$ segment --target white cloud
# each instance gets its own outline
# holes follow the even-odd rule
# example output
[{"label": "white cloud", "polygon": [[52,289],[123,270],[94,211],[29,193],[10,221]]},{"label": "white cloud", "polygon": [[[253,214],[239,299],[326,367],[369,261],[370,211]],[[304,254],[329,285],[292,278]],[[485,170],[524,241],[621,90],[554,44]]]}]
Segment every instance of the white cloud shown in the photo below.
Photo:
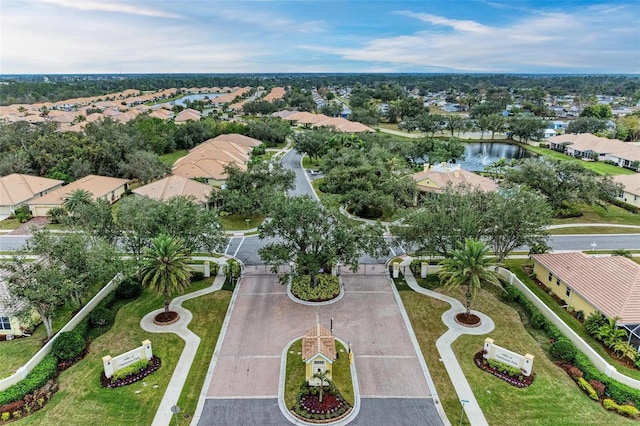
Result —
[{"label": "white cloud", "polygon": [[[400,70],[443,70],[467,72],[538,72],[542,70],[552,71],[636,73],[640,71],[640,57],[637,43],[640,36],[640,31],[636,25],[638,10],[631,7],[591,7],[572,13],[549,13],[528,15],[515,22],[507,23],[503,26],[490,26],[472,21],[457,20],[429,14],[404,11],[394,13],[410,17],[429,24],[425,30],[408,35],[375,38],[358,47],[335,47],[323,45],[304,45],[306,49],[337,55],[344,59],[365,63],[386,64]],[[444,31],[439,30],[439,26],[449,27]]]},{"label": "white cloud", "polygon": [[156,9],[151,9],[138,6],[132,3],[121,3],[108,1],[92,0],[34,0],[38,2],[51,4],[56,6],[74,9],[84,11],[111,12],[138,15],[151,17],[170,18],[180,18],[180,15],[166,12]]}]

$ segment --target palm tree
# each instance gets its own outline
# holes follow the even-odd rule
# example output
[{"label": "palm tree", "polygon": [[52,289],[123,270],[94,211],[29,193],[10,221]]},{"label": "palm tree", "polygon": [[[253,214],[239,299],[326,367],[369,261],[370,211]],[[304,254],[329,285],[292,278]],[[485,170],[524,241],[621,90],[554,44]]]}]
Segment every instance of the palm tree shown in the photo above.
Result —
[{"label": "palm tree", "polygon": [[617,322],[618,318],[617,317],[613,318],[608,318],[608,321],[598,329],[594,336],[601,340],[608,347],[612,348],[618,342],[628,337],[627,332],[617,326]]},{"label": "palm tree", "polygon": [[620,256],[629,258],[633,258],[632,257],[631,251],[623,248],[620,248],[613,251],[611,252],[612,256]]},{"label": "palm tree", "polygon": [[328,381],[327,377],[330,372],[330,370],[319,370],[318,372],[314,373],[312,377],[315,379],[319,379],[320,381],[320,385],[319,402],[322,402],[323,398],[323,389],[325,381]]},{"label": "palm tree", "polygon": [[143,286],[148,287],[160,294],[164,295],[165,314],[169,310],[170,295],[175,292],[182,293],[190,284],[191,271],[187,263],[189,260],[186,249],[182,240],[173,238],[165,234],[162,234],[152,240],[150,248],[145,248],[141,263],[140,274]]},{"label": "palm tree", "polygon": [[87,190],[83,189],[76,189],[70,194],[69,198],[64,201],[64,207],[72,214],[78,210],[81,206],[90,205],[93,201],[93,194]]},{"label": "palm tree", "polygon": [[489,253],[489,249],[482,241],[473,239],[466,239],[461,248],[452,251],[451,257],[445,259],[441,262],[442,268],[439,273],[440,279],[446,288],[450,289],[454,289],[462,285],[467,285],[467,290],[465,294],[466,300],[466,316],[470,316],[470,311],[471,301],[475,298],[478,291],[482,285],[488,283],[501,286],[498,273],[491,268],[496,265],[494,259],[487,257]]}]

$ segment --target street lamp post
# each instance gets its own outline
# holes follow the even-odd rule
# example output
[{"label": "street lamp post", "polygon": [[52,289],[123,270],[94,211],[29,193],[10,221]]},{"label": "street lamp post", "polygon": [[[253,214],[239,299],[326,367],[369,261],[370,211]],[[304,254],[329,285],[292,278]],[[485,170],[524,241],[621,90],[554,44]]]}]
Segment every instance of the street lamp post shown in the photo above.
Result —
[{"label": "street lamp post", "polygon": [[461,400],[460,401],[462,405],[461,414],[460,418],[459,425],[462,426],[463,419],[464,413],[464,408],[465,404],[469,402],[468,400],[463,400],[465,399]]},{"label": "street lamp post", "polygon": [[595,252],[595,249],[597,245],[595,241],[589,245],[592,247],[592,251]]}]

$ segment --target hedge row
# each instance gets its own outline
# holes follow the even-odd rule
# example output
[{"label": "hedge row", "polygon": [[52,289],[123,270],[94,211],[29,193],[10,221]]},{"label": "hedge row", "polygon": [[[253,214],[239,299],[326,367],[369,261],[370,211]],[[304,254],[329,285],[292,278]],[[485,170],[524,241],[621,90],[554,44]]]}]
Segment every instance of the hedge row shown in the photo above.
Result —
[{"label": "hedge row", "polygon": [[608,396],[619,404],[626,404],[631,403],[637,407],[640,407],[640,391],[631,387],[616,381],[602,373],[593,365],[589,359],[570,342],[558,328],[545,318],[541,319],[537,316],[542,316],[537,307],[526,298],[521,292],[511,285],[504,285],[506,291],[503,296],[504,300],[518,302],[528,314],[531,319],[531,323],[534,327],[542,330],[546,333],[550,340],[557,341],[562,341],[562,354],[569,352],[576,352],[572,359],[565,359],[566,362],[570,362],[582,371],[585,381],[597,380],[606,386]]},{"label": "hedge row", "polygon": [[50,354],[49,354],[39,363],[25,379],[1,392],[0,393],[0,406],[2,406],[21,399],[26,395],[35,391],[44,385],[50,379],[56,376],[58,369],[58,361],[56,357]]}]

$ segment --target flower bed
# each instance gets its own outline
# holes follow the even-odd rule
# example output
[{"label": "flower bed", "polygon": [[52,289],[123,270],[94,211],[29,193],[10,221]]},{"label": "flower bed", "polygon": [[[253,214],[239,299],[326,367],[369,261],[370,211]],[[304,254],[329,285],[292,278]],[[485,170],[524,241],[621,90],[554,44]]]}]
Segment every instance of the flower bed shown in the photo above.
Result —
[{"label": "flower bed", "polygon": [[143,369],[127,376],[116,380],[112,381],[112,378],[108,378],[104,375],[104,371],[101,375],[101,383],[103,387],[111,388],[115,388],[125,386],[136,382],[146,377],[160,368],[161,364],[160,358],[153,356],[151,360],[149,361],[147,366]]},{"label": "flower bed", "polygon": [[298,396],[298,400],[292,411],[296,416],[307,421],[314,421],[318,423],[329,422],[333,422],[345,416],[351,410],[351,405],[345,401],[335,386],[325,387],[322,402],[320,402],[319,393],[319,388],[303,384],[300,392]]},{"label": "flower bed", "polygon": [[312,287],[311,276],[307,275],[299,276],[294,276],[292,280],[291,292],[296,298],[310,302],[321,302],[330,300],[339,296],[340,292],[340,286],[338,277],[326,274],[320,274],[316,276],[316,285]]},{"label": "flower bed", "polygon": [[524,388],[531,385],[535,377],[535,373],[531,372],[530,376],[526,376],[519,371],[517,373],[507,366],[502,366],[500,362],[491,363],[483,357],[483,351],[480,351],[474,355],[474,362],[477,367],[501,379],[515,387]]},{"label": "flower bed", "polygon": [[41,409],[52,397],[58,389],[58,385],[57,380],[54,378],[49,380],[42,386],[33,392],[26,394],[23,398],[4,405],[0,407],[0,424],[25,417],[32,413]]}]

